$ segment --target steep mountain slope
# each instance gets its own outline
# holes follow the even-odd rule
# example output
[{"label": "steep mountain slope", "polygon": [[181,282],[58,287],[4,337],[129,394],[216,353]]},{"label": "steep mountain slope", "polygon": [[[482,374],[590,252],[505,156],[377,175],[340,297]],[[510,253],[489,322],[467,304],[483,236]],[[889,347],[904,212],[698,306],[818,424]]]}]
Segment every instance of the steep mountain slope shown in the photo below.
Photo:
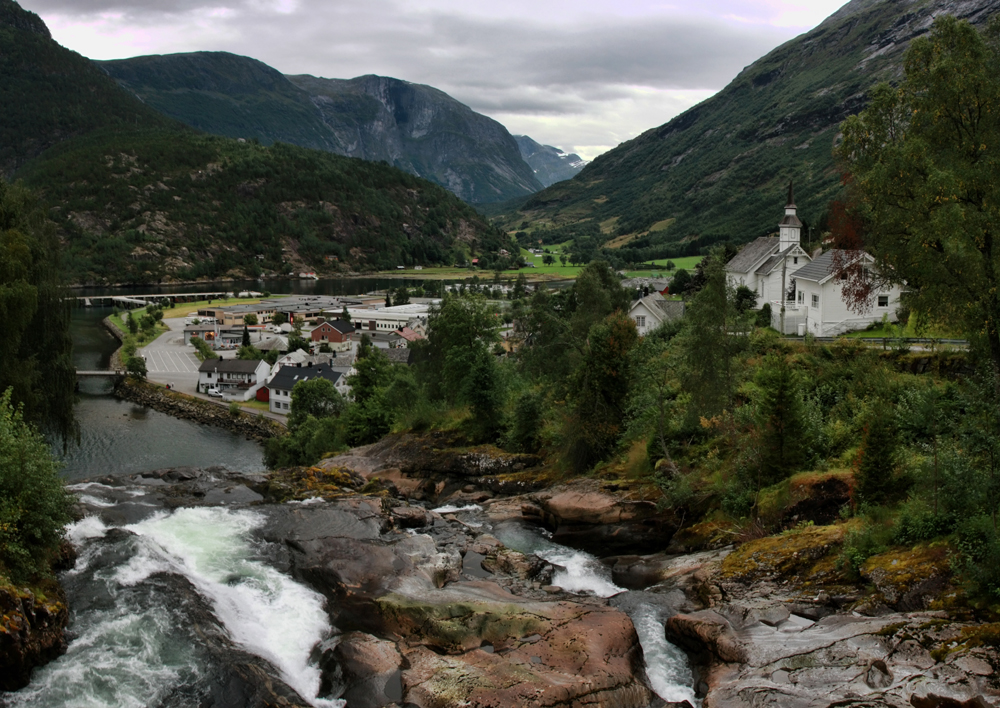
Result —
[{"label": "steep mountain slope", "polygon": [[280,143],[270,146],[185,131],[100,131],[53,147],[18,174],[47,201],[65,244],[69,274],[73,282],[142,283],[181,280],[255,277],[267,273],[287,274],[305,269],[333,273],[349,270],[385,269],[405,264],[454,262],[470,252],[481,253],[512,247],[506,236],[485,222],[476,211],[443,188],[389,166]]},{"label": "steep mountain slope", "polygon": [[10,176],[18,167],[50,146],[72,136],[82,134],[101,126],[166,126],[172,122],[135,99],[86,59],[54,42],[44,22],[35,14],[24,10],[13,0],[0,0],[0,175]]},{"label": "steep mountain slope", "polygon": [[516,140],[523,158],[533,170],[537,179],[546,187],[560,181],[570,179],[580,172],[587,163],[579,155],[566,153],[556,147],[540,144],[528,136],[515,135]]},{"label": "steep mountain slope", "polygon": [[528,195],[543,188],[522,158],[513,138],[500,123],[481,115],[437,89],[384,77],[366,76],[348,80],[322,79],[307,75],[287,77],[257,60],[220,52],[201,52],[100,62],[101,67],[150,106],[189,125],[218,135],[258,139],[265,144],[280,141],[374,161],[380,160],[443,185],[468,202],[487,203]]},{"label": "steep mountain slope", "polygon": [[982,25],[997,9],[996,0],[853,0],[815,29],[781,46],[742,71],[724,90],[662,126],[653,129],[595,159],[575,179],[555,185],[531,197],[505,219],[509,227],[531,220],[538,226],[564,226],[557,233],[562,237],[585,233],[596,234],[620,249],[624,260],[681,254],[718,240],[744,242],[776,229],[789,180],[794,180],[799,212],[808,225],[817,225],[830,201],[839,194],[839,174],[832,155],[840,121],[864,107],[867,89],[878,81],[900,75],[903,54],[911,39],[928,31],[934,15],[946,12]]}]

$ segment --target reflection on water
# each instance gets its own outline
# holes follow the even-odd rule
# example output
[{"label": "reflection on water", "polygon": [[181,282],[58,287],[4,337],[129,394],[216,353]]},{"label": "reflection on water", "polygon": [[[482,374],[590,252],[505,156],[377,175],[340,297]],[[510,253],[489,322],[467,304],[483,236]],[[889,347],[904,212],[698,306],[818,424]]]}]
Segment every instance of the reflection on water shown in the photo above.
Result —
[{"label": "reflection on water", "polygon": [[63,457],[61,445],[55,451],[65,465],[62,475],[71,480],[102,475],[121,475],[170,467],[189,466],[206,467],[216,465],[243,472],[259,471],[264,468],[262,446],[225,430],[171,417],[162,413],[110,397],[82,394],[75,412],[81,428],[80,445],[71,444]]},{"label": "reflection on water", "polygon": [[[81,431],[80,445],[70,443],[64,455],[61,443],[52,448],[64,464],[63,475],[71,480],[103,475],[121,475],[170,467],[189,466],[205,467],[219,465],[238,471],[261,471],[264,466],[261,446],[223,429],[206,426],[190,421],[177,419],[147,408],[112,398],[110,379],[81,379],[79,397],[75,412]],[[74,362],[79,370],[106,369],[111,355],[119,344],[99,323],[111,313],[111,308],[77,308],[72,313],[71,332],[74,342]]]}]

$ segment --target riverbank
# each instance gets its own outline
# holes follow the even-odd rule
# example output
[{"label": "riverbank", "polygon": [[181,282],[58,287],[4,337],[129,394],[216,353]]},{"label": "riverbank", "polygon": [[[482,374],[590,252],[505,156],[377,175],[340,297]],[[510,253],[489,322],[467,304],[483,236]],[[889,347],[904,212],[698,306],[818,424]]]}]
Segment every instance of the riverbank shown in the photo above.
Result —
[{"label": "riverbank", "polygon": [[287,434],[287,429],[279,422],[260,415],[251,415],[243,412],[233,413],[228,405],[198,398],[164,388],[155,384],[124,378],[114,388],[114,395],[118,398],[132,402],[175,417],[225,429],[251,440],[263,442],[271,438]]}]

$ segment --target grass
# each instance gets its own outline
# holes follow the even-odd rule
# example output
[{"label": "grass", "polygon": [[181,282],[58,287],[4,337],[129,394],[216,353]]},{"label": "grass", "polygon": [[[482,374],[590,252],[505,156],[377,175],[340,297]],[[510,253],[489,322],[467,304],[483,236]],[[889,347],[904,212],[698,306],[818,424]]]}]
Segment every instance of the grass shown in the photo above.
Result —
[{"label": "grass", "polygon": [[[651,262],[657,265],[666,266],[668,261],[672,261],[675,265],[677,270],[683,269],[690,271],[694,269],[703,258],[703,256],[693,256],[670,259],[665,258],[652,261]],[[665,270],[655,270],[647,269],[626,272],[628,277],[646,277],[665,276],[669,272]]]},{"label": "grass", "polygon": [[844,335],[849,338],[860,338],[864,339],[871,338],[879,339],[886,338],[897,338],[901,336],[907,338],[928,338],[932,339],[953,338],[964,338],[960,335],[940,325],[931,325],[918,333],[918,317],[914,315],[909,318],[905,328],[900,332],[899,327],[891,323],[887,328],[880,324],[872,328],[849,333]]}]

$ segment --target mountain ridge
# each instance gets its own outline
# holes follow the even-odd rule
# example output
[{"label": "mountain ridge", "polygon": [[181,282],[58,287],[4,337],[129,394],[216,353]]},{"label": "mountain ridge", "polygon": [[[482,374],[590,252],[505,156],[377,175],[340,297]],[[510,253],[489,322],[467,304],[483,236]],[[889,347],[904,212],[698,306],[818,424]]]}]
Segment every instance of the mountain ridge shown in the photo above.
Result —
[{"label": "mountain ridge", "polygon": [[981,25],[993,11],[991,0],[854,0],[812,30],[779,46],[740,72],[722,91],[664,124],[651,129],[596,158],[575,177],[532,195],[498,221],[508,229],[527,221],[536,228],[558,229],[561,238],[587,233],[614,243],[613,254],[625,261],[697,253],[716,241],[744,242],[776,230],[788,182],[794,179],[799,212],[809,226],[821,227],[829,202],[840,195],[840,175],[832,157],[842,119],[864,108],[867,90],[878,81],[900,75],[902,55],[912,38],[928,31],[935,15],[946,11]]},{"label": "mountain ridge", "polygon": [[222,52],[196,52],[180,54],[154,55],[97,63],[112,77],[146,103],[174,119],[207,132],[232,137],[257,138],[265,144],[279,141],[374,161],[382,161],[438,183],[470,203],[489,203],[528,195],[542,188],[509,132],[499,123],[474,111],[439,89],[390,77],[367,75],[350,79],[328,79],[307,75],[285,75],[253,58]]},{"label": "mountain ridge", "polygon": [[543,186],[547,187],[557,182],[570,179],[581,171],[589,163],[576,154],[567,154],[562,150],[553,146],[541,144],[526,135],[514,135],[522,156],[533,170],[536,176]]}]

